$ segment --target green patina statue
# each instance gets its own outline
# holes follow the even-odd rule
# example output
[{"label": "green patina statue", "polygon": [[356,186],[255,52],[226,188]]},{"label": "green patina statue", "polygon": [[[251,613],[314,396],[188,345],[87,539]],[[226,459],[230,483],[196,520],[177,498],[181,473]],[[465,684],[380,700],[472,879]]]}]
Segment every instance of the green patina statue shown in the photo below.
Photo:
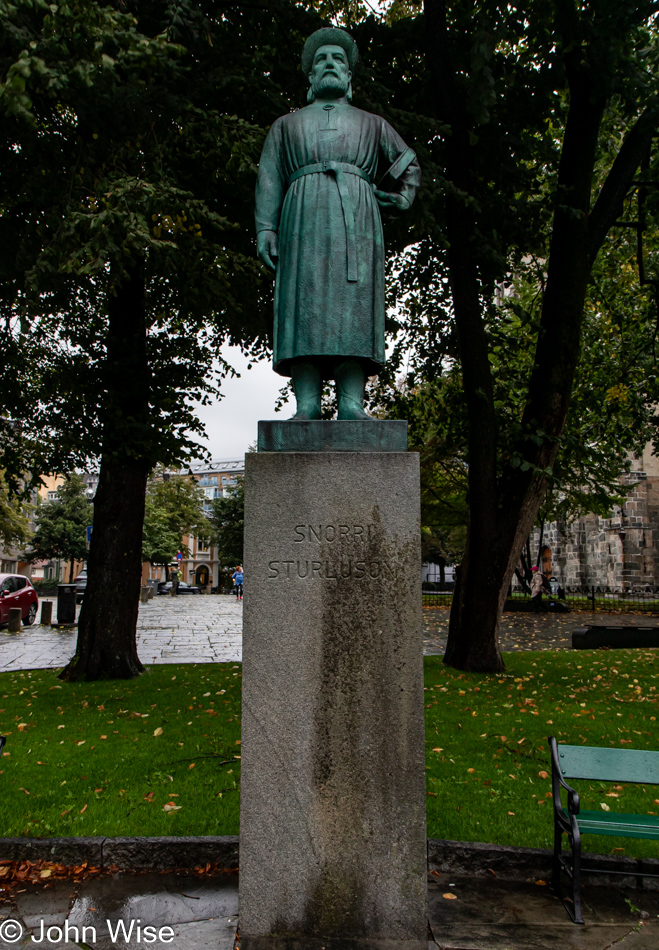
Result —
[{"label": "green patina statue", "polygon": [[[351,106],[351,83],[358,57],[356,43],[344,29],[327,28],[316,31],[305,43],[301,67],[310,80],[309,106],[279,118],[270,129],[261,156],[256,192],[256,223],[259,257],[276,272],[274,342],[274,369],[282,376],[291,376],[297,404],[296,420],[320,419],[322,380],[336,379],[339,419],[369,419],[363,407],[366,378],[379,372],[384,362],[384,248],[380,208],[405,210],[412,205],[420,180],[420,169],[414,153],[384,119]],[[382,176],[376,186],[378,168]]]}]

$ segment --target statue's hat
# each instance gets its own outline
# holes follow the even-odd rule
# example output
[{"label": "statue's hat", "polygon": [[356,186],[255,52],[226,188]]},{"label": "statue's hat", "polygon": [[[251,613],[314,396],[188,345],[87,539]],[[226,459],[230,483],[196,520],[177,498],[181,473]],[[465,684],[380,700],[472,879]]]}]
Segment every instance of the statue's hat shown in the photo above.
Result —
[{"label": "statue's hat", "polygon": [[308,75],[311,70],[315,54],[320,47],[329,45],[338,46],[344,49],[346,53],[350,70],[354,74],[359,55],[356,43],[350,34],[344,29],[330,27],[320,29],[315,32],[306,40],[303,50],[301,63],[303,72]]}]

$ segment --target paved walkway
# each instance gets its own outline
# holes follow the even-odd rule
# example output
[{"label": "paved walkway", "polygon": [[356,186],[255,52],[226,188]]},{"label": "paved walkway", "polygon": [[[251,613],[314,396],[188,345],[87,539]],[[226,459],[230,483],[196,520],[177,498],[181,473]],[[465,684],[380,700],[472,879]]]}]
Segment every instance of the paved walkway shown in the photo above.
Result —
[{"label": "paved walkway", "polygon": [[[573,629],[591,624],[625,626],[659,627],[659,617],[646,614],[610,613],[577,611],[566,614],[544,613],[539,615],[521,612],[504,613],[500,628],[500,643],[502,651],[553,650],[571,648],[571,634]],[[426,655],[445,653],[450,612],[448,608],[425,608],[424,613],[424,651]]]},{"label": "paved walkway", "polygon": [[[233,596],[183,596],[176,598],[160,595],[145,604],[140,604],[137,631],[138,653],[144,664],[233,662],[240,661],[242,656],[242,602],[238,603]],[[8,634],[6,628],[0,630],[0,670],[55,668],[64,666],[75,652],[77,629],[60,630],[35,624],[31,627],[23,627],[19,634]]]},{"label": "paved walkway", "polygon": [[[163,938],[147,944],[155,950],[233,950],[238,918],[238,883],[235,874],[200,876],[170,873],[125,874],[73,884],[67,881],[56,881],[46,889],[41,885],[27,885],[0,903],[0,950],[86,946],[101,950],[113,947],[140,948],[146,944],[138,939],[137,927],[172,928],[160,934]],[[615,944],[616,950],[656,950],[659,945],[659,892],[583,886],[585,926],[573,925],[549,886],[471,877],[431,875],[429,886],[429,916],[433,939],[427,950],[557,950],[606,950]],[[127,933],[134,924],[130,940],[110,940],[121,920]],[[66,924],[78,928],[79,940],[71,929],[66,943]],[[94,928],[82,937],[82,926]]]},{"label": "paved walkway", "polygon": [[[176,598],[161,595],[140,606],[137,634],[139,656],[145,664],[235,662],[242,659],[242,605],[232,596],[183,596]],[[501,646],[504,651],[570,649],[572,628],[590,623],[659,626],[659,618],[646,615],[579,612],[564,615],[512,613],[504,614],[501,626]],[[55,668],[65,665],[74,653],[77,633],[75,629],[61,630],[35,625],[10,635],[5,628],[0,630],[0,670]],[[423,611],[424,654],[428,655],[445,653],[449,609],[429,608]]]}]

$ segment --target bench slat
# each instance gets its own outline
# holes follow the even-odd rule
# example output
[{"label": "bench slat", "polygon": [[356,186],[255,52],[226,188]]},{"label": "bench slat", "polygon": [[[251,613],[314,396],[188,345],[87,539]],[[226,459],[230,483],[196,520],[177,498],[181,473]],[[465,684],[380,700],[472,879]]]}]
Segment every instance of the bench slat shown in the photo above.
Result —
[{"label": "bench slat", "polygon": [[[617,813],[608,813],[584,810],[576,816],[578,826],[582,832],[613,836],[659,840],[659,817],[650,815],[644,815]],[[568,817],[567,811],[563,809],[564,815]]]},{"label": "bench slat", "polygon": [[561,773],[565,778],[644,784],[659,784],[659,752],[655,751],[558,745],[558,754]]}]

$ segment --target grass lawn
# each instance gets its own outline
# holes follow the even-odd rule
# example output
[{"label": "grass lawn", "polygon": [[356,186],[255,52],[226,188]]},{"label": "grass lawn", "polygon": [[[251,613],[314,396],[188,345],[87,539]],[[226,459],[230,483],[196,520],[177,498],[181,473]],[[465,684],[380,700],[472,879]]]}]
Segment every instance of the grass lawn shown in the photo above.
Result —
[{"label": "grass lawn", "polygon": [[[153,666],[138,681],[60,684],[54,671],[0,674],[0,733],[9,735],[0,770],[0,827],[4,836],[237,834],[239,826],[240,714],[240,664]],[[428,836],[550,848],[552,829],[547,735],[572,744],[658,749],[659,651],[513,652],[506,655],[507,671],[501,676],[461,674],[443,667],[440,657],[426,657],[426,758]],[[659,814],[659,786],[642,787],[581,782],[582,807]],[[659,857],[657,842],[585,836],[585,851]]]},{"label": "grass lawn", "polygon": [[[428,837],[489,842],[534,847],[552,847],[553,832],[548,734],[565,743],[659,750],[657,723],[659,684],[659,651],[611,650],[601,651],[514,652],[506,654],[507,673],[497,676],[456,673],[443,666],[439,656],[425,659],[427,805]],[[659,814],[659,786],[611,785],[607,783],[583,782],[578,785],[583,809],[600,809],[604,803],[612,811]],[[588,835],[583,840],[584,851],[659,857],[658,842]]]},{"label": "grass lawn", "polygon": [[0,767],[0,833],[4,836],[84,836],[234,834],[239,824],[240,713],[241,665],[235,664],[191,666],[153,665],[137,680],[71,684],[59,683],[55,670],[0,674],[0,733],[8,736]]}]

